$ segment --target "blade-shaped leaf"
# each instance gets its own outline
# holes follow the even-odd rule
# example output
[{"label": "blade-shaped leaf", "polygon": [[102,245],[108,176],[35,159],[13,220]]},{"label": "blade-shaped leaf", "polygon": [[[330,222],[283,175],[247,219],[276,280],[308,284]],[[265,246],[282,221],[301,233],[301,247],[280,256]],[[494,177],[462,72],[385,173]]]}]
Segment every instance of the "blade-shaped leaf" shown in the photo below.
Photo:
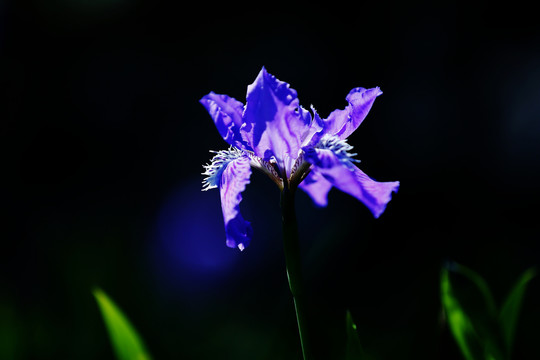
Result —
[{"label": "blade-shaped leaf", "polygon": [[521,307],[525,291],[530,280],[534,278],[536,274],[536,270],[532,268],[524,272],[515,284],[513,288],[508,295],[502,306],[499,316],[500,322],[505,343],[508,353],[510,353],[513,343],[517,321]]},{"label": "blade-shaped leaf", "polygon": [[347,336],[346,355],[345,360],[363,360],[370,359],[365,353],[361,345],[359,337],[357,331],[357,327],[352,318],[350,311],[347,311],[346,318],[346,332]]},{"label": "blade-shaped leaf", "polygon": [[453,269],[457,272],[463,275],[475,284],[479,290],[482,294],[484,298],[489,314],[494,317],[496,316],[496,307],[494,298],[484,278],[477,273],[471,269],[465,266],[460,264],[454,263]]},{"label": "blade-shaped leaf", "polygon": [[150,356],[146,350],[140,337],[127,318],[112,300],[100,289],[94,289],[93,294],[99,306],[105,323],[108,330],[110,339],[118,360],[150,360]]},{"label": "blade-shaped leaf", "polygon": [[441,300],[450,329],[453,336],[465,359],[470,360],[479,360],[483,358],[482,354],[480,341],[469,317],[465,312],[453,292],[449,277],[449,273],[447,269],[443,269],[441,272],[440,287],[441,285]]}]

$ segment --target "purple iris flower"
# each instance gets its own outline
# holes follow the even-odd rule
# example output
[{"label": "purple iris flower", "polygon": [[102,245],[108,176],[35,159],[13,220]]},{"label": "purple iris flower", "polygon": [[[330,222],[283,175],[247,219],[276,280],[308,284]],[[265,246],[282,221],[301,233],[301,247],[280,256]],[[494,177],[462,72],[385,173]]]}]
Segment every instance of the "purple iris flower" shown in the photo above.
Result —
[{"label": "purple iris flower", "polygon": [[241,216],[239,206],[242,199],[241,193],[250,181],[251,168],[255,168],[267,174],[282,190],[286,187],[293,190],[299,187],[307,193],[318,206],[327,206],[327,193],[334,187],[355,197],[365,204],[376,218],[383,213],[392,193],[398,190],[399,182],[378,182],[371,179],[355,165],[351,147],[346,141],[347,137],[354,132],[367,115],[376,97],[383,94],[378,87],[367,89],[359,87],[351,90],[346,98],[348,105],[342,110],[336,110],[323,120],[311,106],[312,114],[300,106],[296,91],[286,83],[277,79],[263,67],[254,82],[248,86],[245,105],[231,97],[211,92],[200,100],[209,113],[222,137],[232,146],[227,150],[218,151],[209,164],[205,166],[203,190],[219,187],[226,234],[226,246],[242,250],[248,245],[253,233],[250,223]]}]

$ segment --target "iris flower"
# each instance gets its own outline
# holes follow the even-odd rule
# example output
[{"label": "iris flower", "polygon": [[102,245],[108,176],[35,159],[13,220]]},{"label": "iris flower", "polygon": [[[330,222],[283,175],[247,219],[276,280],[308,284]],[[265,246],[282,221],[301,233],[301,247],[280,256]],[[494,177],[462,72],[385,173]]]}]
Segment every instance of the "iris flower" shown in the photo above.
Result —
[{"label": "iris flower", "polygon": [[205,166],[203,190],[219,188],[226,235],[226,245],[232,248],[246,249],[254,233],[250,224],[241,216],[239,207],[242,197],[242,193],[250,182],[251,168],[257,169],[268,175],[281,190],[288,189],[292,191],[299,187],[309,195],[317,206],[326,206],[328,192],[333,187],[353,196],[365,204],[376,218],[383,213],[392,193],[398,190],[399,182],[378,182],[373,180],[357,167],[352,148],[346,140],[358,127],[366,117],[375,100],[382,92],[378,87],[367,89],[360,87],[352,89],[346,97],[348,104],[343,110],[335,110],[325,119],[321,118],[312,105],[312,113],[300,106],[296,91],[272,75],[263,67],[254,82],[247,87],[246,105],[231,97],[211,92],[199,100],[209,113],[222,137],[230,145],[229,149],[216,152],[210,163]]}]

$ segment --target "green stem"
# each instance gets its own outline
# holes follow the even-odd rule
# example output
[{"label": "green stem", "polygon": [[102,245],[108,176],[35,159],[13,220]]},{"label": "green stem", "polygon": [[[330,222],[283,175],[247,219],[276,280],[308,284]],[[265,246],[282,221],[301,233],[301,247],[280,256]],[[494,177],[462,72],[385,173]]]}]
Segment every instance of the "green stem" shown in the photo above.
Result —
[{"label": "green stem", "polygon": [[312,360],[312,355],[308,337],[308,328],[306,323],[305,304],[305,298],[302,281],[301,261],[297,222],[295,213],[294,200],[294,191],[285,186],[281,194],[282,224],[284,249],[289,287],[293,296],[303,356],[303,360]]}]

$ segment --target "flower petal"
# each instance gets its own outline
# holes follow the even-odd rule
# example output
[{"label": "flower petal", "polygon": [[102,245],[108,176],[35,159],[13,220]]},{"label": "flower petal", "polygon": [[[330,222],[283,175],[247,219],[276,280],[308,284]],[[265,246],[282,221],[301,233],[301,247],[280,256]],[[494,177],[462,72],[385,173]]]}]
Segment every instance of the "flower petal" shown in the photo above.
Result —
[{"label": "flower petal", "polygon": [[229,96],[211,92],[200,99],[200,103],[206,108],[213,120],[221,136],[231,145],[248,150],[252,149],[244,145],[246,145],[241,136],[239,131],[242,124],[242,116],[244,105],[240,102]]},{"label": "flower petal", "polygon": [[326,207],[328,202],[327,195],[333,185],[328,181],[315,169],[313,169],[304,180],[300,183],[299,187],[307,193],[312,199],[317,206],[322,207]]},{"label": "flower petal", "polygon": [[226,246],[233,248],[237,247],[241,250],[247,247],[252,237],[253,233],[250,222],[244,220],[240,213],[239,205],[242,200],[241,192],[245,190],[246,186],[250,181],[251,170],[250,165],[250,160],[248,156],[242,156],[229,162],[226,166],[221,175],[220,188],[221,203],[224,220],[226,235]]},{"label": "flower petal", "polygon": [[305,150],[304,158],[315,166],[314,170],[318,172],[329,182],[338,189],[355,197],[366,205],[377,219],[384,211],[388,202],[390,201],[392,192],[397,192],[399,186],[399,182],[378,182],[373,180],[358,168],[350,163],[342,162],[331,150],[310,148]]},{"label": "flower petal", "polygon": [[255,154],[267,161],[273,156],[276,160],[280,169],[288,171],[285,167],[285,161],[288,169],[291,165],[291,161],[286,161],[286,158],[296,159],[301,147],[301,138],[309,127],[311,120],[311,116],[307,116],[305,111],[299,110],[299,103],[296,91],[286,83],[278,80],[263,67],[253,84],[248,85],[246,106],[243,116],[244,124],[240,130],[243,139],[252,147]]},{"label": "flower petal", "polygon": [[223,212],[223,219],[225,223],[225,233],[227,237],[227,246],[233,248],[237,247],[242,250],[247,247],[253,235],[253,230],[249,222],[245,220],[240,213],[240,203],[242,200],[242,191],[244,191],[251,175],[251,170],[249,157],[243,156],[228,163],[222,174],[219,189],[221,197],[221,209]]},{"label": "flower petal", "polygon": [[324,134],[323,130],[325,125],[324,120],[320,117],[315,108],[311,105],[311,109],[314,115],[309,127],[302,139],[302,147],[311,146],[315,146]]},{"label": "flower petal", "polygon": [[335,135],[341,139],[345,139],[354,132],[366,117],[374,102],[376,97],[382,94],[382,92],[379,87],[368,89],[359,87],[351,90],[346,98],[349,103],[347,107],[343,110],[335,110],[324,120],[325,126],[323,130],[324,134]]}]

